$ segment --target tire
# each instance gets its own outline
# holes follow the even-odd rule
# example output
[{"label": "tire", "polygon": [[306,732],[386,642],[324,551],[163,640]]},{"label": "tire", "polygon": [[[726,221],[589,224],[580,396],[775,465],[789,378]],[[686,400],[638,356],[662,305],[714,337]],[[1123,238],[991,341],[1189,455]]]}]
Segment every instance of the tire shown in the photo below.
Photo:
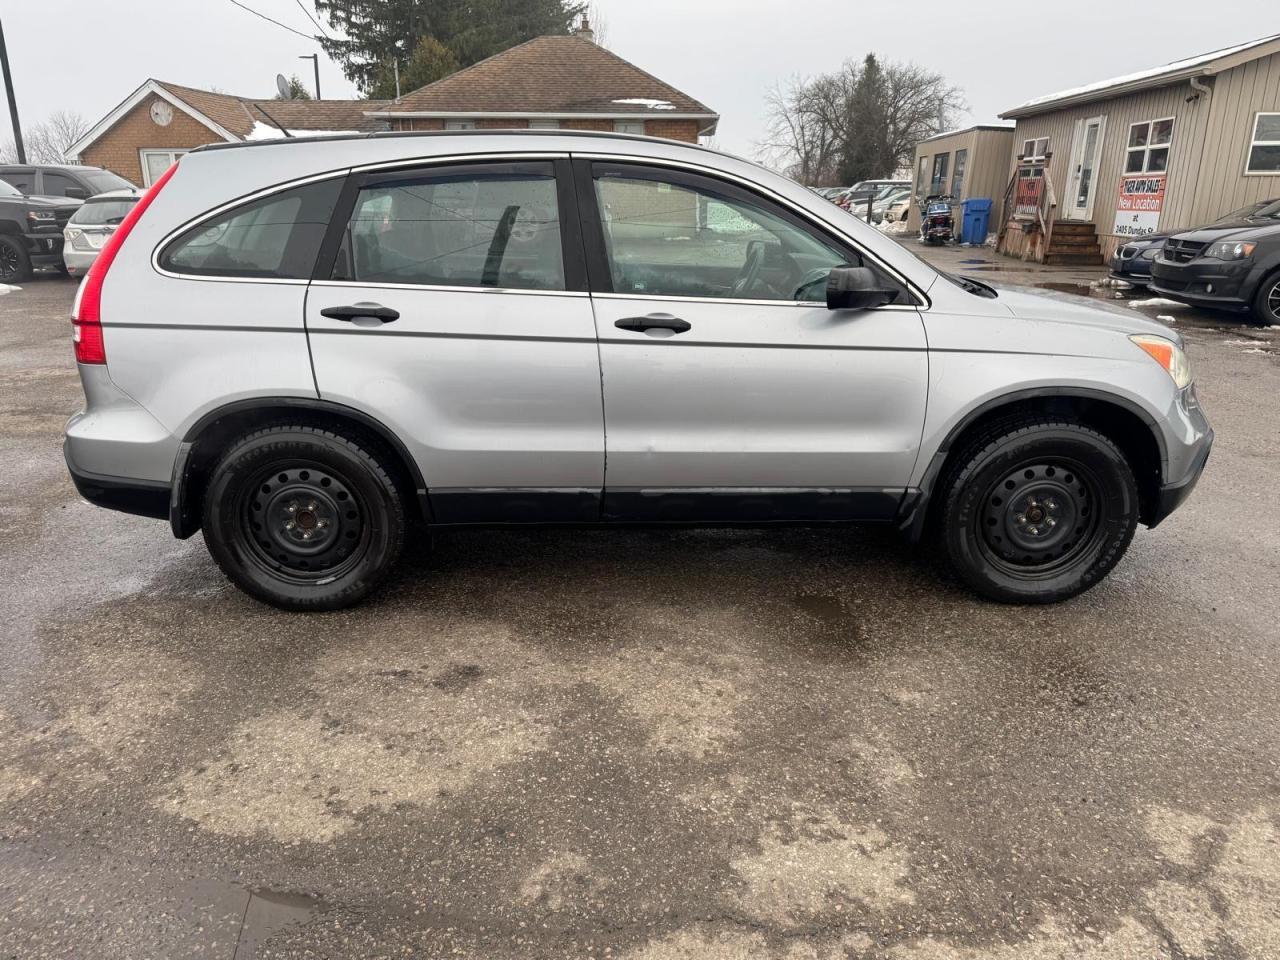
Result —
[{"label": "tire", "polygon": [[1258,324],[1266,326],[1280,324],[1280,271],[1276,271],[1264,278],[1255,294],[1251,309],[1252,317]]},{"label": "tire", "polygon": [[370,593],[392,569],[402,550],[406,533],[405,499],[392,476],[388,455],[350,438],[307,425],[278,425],[256,431],[235,441],[215,467],[204,495],[203,532],[209,552],[228,578],[248,594],[278,608],[296,611],[336,610],[353,605]]},{"label": "tire", "polygon": [[8,236],[0,236],[0,283],[12,283],[29,281],[33,275],[29,257],[22,243]]},{"label": "tire", "polygon": [[941,517],[944,552],[960,579],[982,596],[1005,603],[1044,604],[1064,600],[1084,592],[1104,578],[1124,554],[1134,534],[1140,509],[1134,472],[1113,441],[1080,423],[1057,419],[1024,417],[997,423],[964,447],[943,485],[945,499]]}]

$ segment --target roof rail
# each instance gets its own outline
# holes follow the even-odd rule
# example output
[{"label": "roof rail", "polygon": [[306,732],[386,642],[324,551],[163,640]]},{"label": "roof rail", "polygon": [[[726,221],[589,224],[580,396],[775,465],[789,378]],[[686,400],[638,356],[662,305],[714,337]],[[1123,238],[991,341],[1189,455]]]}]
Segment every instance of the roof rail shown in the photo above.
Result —
[{"label": "roof rail", "polygon": [[608,131],[510,128],[512,129],[387,131],[328,135],[311,137],[295,134],[288,138],[233,142],[220,142],[203,145],[192,149],[191,153],[242,149],[289,144],[315,143],[383,139],[448,137],[540,136],[545,137],[565,137],[604,140],[624,140],[646,142],[657,141],[709,152],[718,152],[696,143]]}]

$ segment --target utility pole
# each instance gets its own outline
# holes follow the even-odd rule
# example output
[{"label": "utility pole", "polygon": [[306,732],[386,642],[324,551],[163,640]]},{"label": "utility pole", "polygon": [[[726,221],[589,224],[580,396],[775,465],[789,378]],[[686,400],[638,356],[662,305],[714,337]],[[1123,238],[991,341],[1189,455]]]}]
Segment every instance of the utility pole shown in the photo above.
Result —
[{"label": "utility pole", "polygon": [[2,24],[0,24],[0,65],[6,90],[18,162],[25,165],[27,161],[21,130],[14,89],[11,77],[7,48],[4,37]]},{"label": "utility pole", "polygon": [[317,101],[321,99],[320,84],[320,79],[318,61],[318,54],[299,56],[299,59],[309,59],[313,61],[316,96]]}]

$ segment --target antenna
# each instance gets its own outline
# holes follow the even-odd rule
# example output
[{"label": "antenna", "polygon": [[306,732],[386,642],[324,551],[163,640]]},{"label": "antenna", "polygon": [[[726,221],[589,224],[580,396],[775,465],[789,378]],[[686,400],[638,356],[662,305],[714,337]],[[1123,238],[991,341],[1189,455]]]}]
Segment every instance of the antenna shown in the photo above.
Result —
[{"label": "antenna", "polygon": [[282,73],[278,73],[276,79],[277,90],[282,99],[292,99],[292,89],[289,82]]}]

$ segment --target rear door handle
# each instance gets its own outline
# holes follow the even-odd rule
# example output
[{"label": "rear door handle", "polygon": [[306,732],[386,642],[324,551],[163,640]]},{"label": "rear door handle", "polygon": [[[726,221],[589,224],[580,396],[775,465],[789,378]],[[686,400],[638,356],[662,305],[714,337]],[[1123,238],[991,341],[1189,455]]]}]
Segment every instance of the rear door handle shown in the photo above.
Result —
[{"label": "rear door handle", "polygon": [[684,320],[666,313],[655,313],[641,317],[624,318],[616,321],[615,326],[620,329],[643,332],[652,329],[665,329],[678,333],[682,333],[691,329],[691,324]]},{"label": "rear door handle", "polygon": [[375,303],[363,302],[350,305],[325,308],[320,311],[321,316],[328,318],[346,322],[350,322],[358,318],[374,318],[385,324],[399,319],[400,315],[398,311]]}]

